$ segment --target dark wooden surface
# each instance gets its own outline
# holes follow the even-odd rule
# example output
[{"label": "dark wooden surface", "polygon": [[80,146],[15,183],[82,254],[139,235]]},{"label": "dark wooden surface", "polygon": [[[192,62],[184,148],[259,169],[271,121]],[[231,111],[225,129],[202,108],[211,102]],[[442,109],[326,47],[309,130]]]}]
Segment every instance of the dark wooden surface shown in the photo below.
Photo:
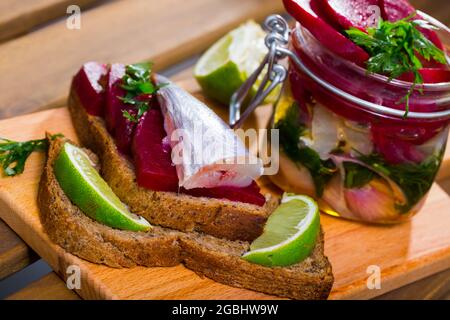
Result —
[{"label": "dark wooden surface", "polygon": [[[377,297],[376,300],[450,300],[450,269],[432,276],[410,284],[401,288]],[[32,283],[25,288],[11,295],[6,299],[13,300],[79,300],[80,298],[76,293],[68,289],[65,284],[56,273],[52,272],[44,277]]]},{"label": "dark wooden surface", "polygon": [[83,9],[99,1],[100,0],[2,0],[0,3],[0,42],[19,36],[51,20],[66,15],[66,10],[68,5],[77,5]]},{"label": "dark wooden surface", "polygon": [[0,221],[0,280],[20,270],[38,259],[38,257],[3,221]]},{"label": "dark wooden surface", "polygon": [[63,281],[59,278],[57,274],[52,272],[38,280],[32,283],[25,288],[9,296],[6,300],[80,300],[80,297],[73,291],[68,289]]},{"label": "dark wooden surface", "polygon": [[[33,38],[35,32],[31,29],[59,16],[64,16],[61,12],[62,4],[68,1],[50,0],[46,5],[45,1],[33,0],[28,0],[28,4],[33,3],[45,4],[40,8],[50,8],[50,10],[43,10],[40,15],[30,15],[25,9],[15,7],[10,9],[8,17],[8,8],[2,9],[0,15],[0,25],[4,27],[0,33],[0,41],[9,39],[28,31]],[[21,269],[36,260],[36,256],[20,238],[0,220],[0,280],[5,277]],[[450,270],[432,276],[379,297],[381,299],[450,299]],[[76,299],[79,297],[67,289],[62,281],[54,273],[50,274],[10,297],[20,299]],[[435,17],[448,25],[450,24],[450,0],[410,0],[417,8]],[[0,118],[13,116],[44,108],[59,105],[62,101],[48,101],[42,105],[41,101],[25,100],[28,102],[12,108],[10,103],[0,105]],[[10,56],[0,56],[0,67],[14,59],[14,50],[2,50]],[[21,41],[26,44],[27,40],[11,40],[0,45],[0,52],[2,47],[20,48]],[[52,61],[20,61],[24,63],[40,63],[46,65],[46,69],[52,67]],[[439,182],[446,191],[450,194],[450,179]],[[210,35],[209,41],[213,41],[215,37],[219,36],[220,32],[215,32]],[[31,43],[30,44],[46,47],[46,43]],[[196,53],[195,49],[190,48],[189,53]],[[82,4],[95,1],[78,1]],[[49,23],[50,28],[59,22]],[[180,55],[170,61],[180,60]],[[3,8],[7,1],[3,1],[0,7]],[[23,76],[33,77],[37,75],[28,74]],[[3,86],[0,95],[5,94]],[[7,75],[2,74],[3,79],[7,79]],[[229,27],[237,22],[230,22]],[[165,62],[166,67],[171,63]],[[53,41],[50,37],[47,41]],[[62,55],[59,59],[65,59]],[[13,1],[14,5],[19,2]],[[21,38],[29,37],[26,35]],[[43,77],[42,81],[47,80]]]}]

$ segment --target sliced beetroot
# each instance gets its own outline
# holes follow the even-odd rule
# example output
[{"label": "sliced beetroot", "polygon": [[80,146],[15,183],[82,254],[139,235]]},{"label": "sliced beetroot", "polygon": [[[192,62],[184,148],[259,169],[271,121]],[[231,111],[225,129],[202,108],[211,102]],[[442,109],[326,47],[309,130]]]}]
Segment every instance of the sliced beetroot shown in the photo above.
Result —
[{"label": "sliced beetroot", "polygon": [[200,197],[198,196],[213,198],[224,199],[228,199],[228,200],[246,203],[262,206],[265,204],[265,197],[260,193],[260,189],[254,180],[249,186],[243,188],[222,186],[223,187],[211,188],[199,188],[187,190],[183,191],[190,195]]},{"label": "sliced beetroot", "polygon": [[308,107],[308,103],[310,106],[313,102],[312,99],[311,94],[303,84],[305,79],[302,79],[297,71],[293,68],[289,68],[289,73],[290,87],[292,95],[297,103],[299,108],[299,119],[300,123],[305,124],[309,126],[312,120],[312,113],[311,108]]},{"label": "sliced beetroot", "polygon": [[382,18],[387,21],[394,22],[405,18],[413,14],[417,10],[406,0],[379,0],[379,4],[381,11]]},{"label": "sliced beetroot", "polygon": [[169,145],[164,143],[163,140],[166,136],[163,124],[163,116],[160,110],[156,108],[153,108],[146,112],[140,120],[135,131],[132,150],[136,169],[137,183],[141,186],[148,189],[156,191],[165,191],[178,192],[178,179],[175,167],[172,163],[171,156],[171,150]]},{"label": "sliced beetroot", "polygon": [[335,29],[339,31],[342,29],[341,25],[332,19],[329,19],[328,15],[325,11],[321,3],[323,1],[321,0],[311,0],[310,2],[310,6],[313,11],[316,15]]},{"label": "sliced beetroot", "polygon": [[391,130],[398,130],[398,128],[388,128],[381,126],[373,125],[371,131],[372,129],[372,137],[374,145],[376,152],[383,156],[386,161],[391,164],[398,164],[407,162],[420,163],[425,159],[425,155],[419,151],[415,145],[409,141],[400,139],[394,136],[389,134]]},{"label": "sliced beetroot", "polygon": [[289,13],[307,29],[311,32],[318,41],[327,48],[343,58],[362,66],[369,59],[369,55],[363,49],[341,34],[319,17],[311,8],[309,0],[283,0],[284,6]]},{"label": "sliced beetroot", "polygon": [[254,182],[247,187],[243,188],[232,187],[200,188],[187,190],[178,188],[178,178],[175,167],[172,163],[171,156],[171,149],[169,144],[164,142],[166,135],[163,123],[163,116],[160,110],[153,106],[152,109],[146,112],[139,122],[135,131],[133,142],[133,155],[136,169],[137,183],[143,187],[155,191],[161,191],[180,192],[198,197],[205,197],[223,199],[253,204],[261,206],[265,204],[265,198],[260,192],[258,185]]},{"label": "sliced beetroot", "polygon": [[320,6],[321,10],[326,16],[328,21],[329,21],[334,25],[339,25],[343,30],[347,30],[353,27],[361,30],[365,30],[370,27],[376,27],[377,21],[378,20],[373,9],[373,5],[378,7],[378,0],[345,0],[347,1],[339,0],[312,0],[311,3],[313,7],[313,2],[317,2],[317,5]]},{"label": "sliced beetroot", "polygon": [[[417,27],[418,30],[429,40],[438,48],[441,50],[444,50],[444,46],[436,32],[435,32],[432,30],[420,27]],[[419,15],[418,18],[421,18]]]},{"label": "sliced beetroot", "polygon": [[[424,68],[419,70],[419,72],[422,76],[424,83],[435,83],[450,82],[450,70],[446,69],[436,68]],[[404,81],[413,82],[414,80],[414,75],[410,72],[403,74],[399,79]]]},{"label": "sliced beetroot", "polygon": [[114,136],[114,131],[116,124],[116,119],[118,119],[118,115],[122,113],[122,109],[124,109],[124,104],[119,97],[125,96],[125,90],[120,86],[122,77],[125,75],[125,65],[121,64],[112,64],[108,75],[108,79],[106,95],[106,104],[105,119],[107,127],[110,133]]},{"label": "sliced beetroot", "polygon": [[[136,127],[136,122],[131,121],[124,117],[122,112],[121,113],[117,113],[115,123],[114,136],[118,150],[123,154],[127,155],[131,155],[131,147],[134,131]],[[128,105],[124,105],[122,111],[126,111],[132,116],[136,116],[137,112],[134,106]]]},{"label": "sliced beetroot", "polygon": [[[136,122],[132,121],[123,116],[124,111],[129,112],[127,113],[134,117],[137,117],[137,111],[135,106],[128,104],[122,104],[121,112],[116,114],[114,134],[118,150],[124,154],[129,155],[131,154],[131,149],[132,141],[134,133],[136,126]],[[150,105],[157,108],[159,107],[152,102],[156,101],[152,95],[147,94],[142,94],[135,99],[143,102],[149,102],[149,106]]]},{"label": "sliced beetroot", "polygon": [[104,90],[101,83],[108,73],[107,65],[96,62],[88,62],[83,65],[72,81],[72,88],[76,93],[86,111],[90,114],[96,116],[103,116],[104,110],[104,101],[105,97]]},{"label": "sliced beetroot", "polygon": [[[387,21],[394,22],[405,18],[414,14],[417,10],[406,0],[379,0],[380,4],[382,18]],[[437,47],[442,50],[445,49],[437,34],[432,30],[420,27],[416,28],[423,33],[427,39],[428,39]],[[418,13],[413,19],[423,19]]]}]

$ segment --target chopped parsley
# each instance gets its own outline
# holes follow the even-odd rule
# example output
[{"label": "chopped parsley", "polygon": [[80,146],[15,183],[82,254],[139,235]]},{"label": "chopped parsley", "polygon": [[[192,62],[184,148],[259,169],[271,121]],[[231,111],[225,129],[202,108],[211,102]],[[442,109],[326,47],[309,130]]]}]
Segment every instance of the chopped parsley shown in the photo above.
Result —
[{"label": "chopped parsley", "polygon": [[434,28],[424,20],[411,20],[416,14],[395,22],[380,21],[377,28],[368,28],[367,33],[358,29],[354,28],[345,31],[348,36],[353,42],[362,47],[369,53],[371,57],[367,62],[367,71],[370,73],[377,73],[387,75],[390,80],[398,77],[407,72],[411,72],[414,77],[413,83],[406,96],[401,99],[399,103],[405,102],[405,118],[409,111],[409,100],[416,86],[423,83],[423,78],[419,71],[423,66],[417,55],[421,56],[428,61],[432,59],[443,64],[447,63],[444,52],[438,48],[419,31],[416,27],[429,28]]},{"label": "chopped parsley", "polygon": [[397,206],[397,210],[402,213],[406,213],[412,209],[423,197],[429,190],[433,183],[439,168],[444,153],[442,152],[430,156],[420,163],[413,163],[391,164],[387,163],[379,154],[364,155],[360,155],[359,160],[387,176],[401,188],[407,200],[406,204]]},{"label": "chopped parsley", "polygon": [[353,162],[344,162],[343,165],[345,172],[345,177],[344,184],[345,188],[353,189],[354,188],[362,188],[378,175],[375,172],[363,166]]},{"label": "chopped parsley", "polygon": [[161,86],[154,85],[151,80],[151,73],[152,63],[138,63],[136,64],[127,65],[125,74],[122,78],[122,82],[121,87],[127,91],[124,97],[117,97],[123,101],[123,102],[134,106],[136,112],[130,112],[127,110],[122,111],[124,117],[130,121],[137,122],[147,110],[149,110],[153,96]]},{"label": "chopped parsley", "polygon": [[[14,176],[23,173],[26,161],[30,155],[34,152],[45,152],[48,147],[48,139],[33,140],[22,142],[15,141],[4,138],[0,138],[0,166],[5,176]],[[62,136],[61,134],[51,135],[51,139]]]}]

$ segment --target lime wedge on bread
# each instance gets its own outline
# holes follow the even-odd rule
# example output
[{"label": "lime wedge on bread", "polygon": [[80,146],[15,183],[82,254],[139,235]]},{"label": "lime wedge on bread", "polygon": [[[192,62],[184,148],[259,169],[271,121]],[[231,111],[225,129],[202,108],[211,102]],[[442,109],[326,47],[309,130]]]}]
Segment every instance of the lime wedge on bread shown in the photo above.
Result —
[{"label": "lime wedge on bread", "polygon": [[263,234],[252,242],[249,252],[245,253],[242,258],[250,262],[272,267],[281,266],[289,266],[297,263],[303,260],[310,255],[316,243],[320,230],[320,221],[318,205],[312,198],[301,195],[285,194],[279,207],[270,216],[264,228]]},{"label": "lime wedge on bread", "polygon": [[66,142],[63,147],[54,164],[54,171],[58,182],[68,198],[86,214],[93,219],[112,228],[135,231],[148,231],[152,226],[143,218],[131,213],[128,209],[113,192],[106,182],[104,181],[94,167],[88,155],[81,149],[71,144]]}]

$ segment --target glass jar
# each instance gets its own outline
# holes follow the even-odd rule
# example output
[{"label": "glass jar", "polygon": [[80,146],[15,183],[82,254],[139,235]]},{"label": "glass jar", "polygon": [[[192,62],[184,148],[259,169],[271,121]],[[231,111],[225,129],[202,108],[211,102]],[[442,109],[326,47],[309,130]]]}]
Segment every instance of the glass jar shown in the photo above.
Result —
[{"label": "glass jar", "polygon": [[[289,73],[280,99],[275,106],[273,126],[280,130],[280,172],[271,179],[285,191],[307,194],[320,200],[323,211],[336,216],[373,223],[398,223],[408,219],[420,210],[435,178],[442,160],[448,135],[450,100],[450,83],[425,84],[416,87],[409,99],[409,114],[405,114],[405,99],[411,87],[411,82],[396,80],[389,81],[385,76],[367,74],[365,69],[338,56],[324,47],[308,30],[298,24],[291,35],[290,50],[296,55],[290,57]],[[305,67],[300,68],[295,56]]]}]

